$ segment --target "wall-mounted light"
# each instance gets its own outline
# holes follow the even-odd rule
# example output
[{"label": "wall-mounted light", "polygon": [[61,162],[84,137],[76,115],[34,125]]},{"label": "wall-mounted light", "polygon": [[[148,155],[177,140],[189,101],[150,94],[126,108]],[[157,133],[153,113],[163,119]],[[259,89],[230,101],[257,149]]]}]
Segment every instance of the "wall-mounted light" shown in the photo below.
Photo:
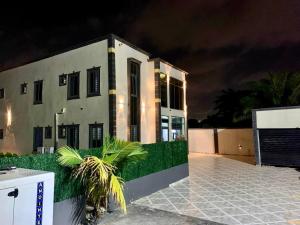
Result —
[{"label": "wall-mounted light", "polygon": [[7,127],[10,127],[12,123],[12,119],[11,108],[9,108],[11,107],[7,108]]},{"label": "wall-mounted light", "polygon": [[167,76],[166,75],[165,73],[160,73],[160,78],[163,79]]}]

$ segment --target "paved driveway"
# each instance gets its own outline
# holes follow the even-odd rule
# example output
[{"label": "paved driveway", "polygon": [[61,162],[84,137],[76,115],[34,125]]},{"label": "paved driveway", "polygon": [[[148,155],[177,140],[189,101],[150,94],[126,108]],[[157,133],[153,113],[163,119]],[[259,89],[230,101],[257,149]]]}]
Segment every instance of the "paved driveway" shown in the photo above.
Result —
[{"label": "paved driveway", "polygon": [[291,224],[300,224],[300,172],[290,168],[266,167],[260,167],[230,159],[217,156],[207,156],[192,154],[190,157],[190,177],[173,184],[168,188],[162,190],[151,195],[140,199],[134,203],[137,204],[205,219],[231,225],[238,224],[268,224],[272,225]]}]

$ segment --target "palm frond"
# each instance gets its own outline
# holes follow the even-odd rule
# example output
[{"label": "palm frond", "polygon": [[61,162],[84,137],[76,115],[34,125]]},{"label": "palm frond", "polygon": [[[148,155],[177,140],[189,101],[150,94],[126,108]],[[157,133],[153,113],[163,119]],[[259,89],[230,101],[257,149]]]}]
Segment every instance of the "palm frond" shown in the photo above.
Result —
[{"label": "palm frond", "polygon": [[69,167],[73,168],[73,167],[77,166],[83,162],[83,160],[81,156],[73,149],[67,146],[64,146],[58,149],[58,161],[60,165]]},{"label": "palm frond", "polygon": [[109,188],[112,195],[117,204],[118,204],[125,214],[127,212],[126,201],[123,194],[123,184],[124,184],[121,178],[112,174],[110,178]]},{"label": "palm frond", "polygon": [[116,140],[113,146],[113,149],[108,149],[107,154],[103,159],[105,161],[110,164],[116,165],[130,159],[132,156],[132,159],[142,159],[147,152],[143,150],[143,149],[142,145],[138,142],[129,142],[121,140]]}]

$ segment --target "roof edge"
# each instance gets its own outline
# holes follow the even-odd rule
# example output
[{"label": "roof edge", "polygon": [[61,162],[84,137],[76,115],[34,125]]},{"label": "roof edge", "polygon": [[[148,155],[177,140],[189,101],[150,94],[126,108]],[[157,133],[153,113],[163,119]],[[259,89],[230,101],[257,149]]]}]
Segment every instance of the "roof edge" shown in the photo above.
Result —
[{"label": "roof edge", "polygon": [[161,58],[157,57],[153,58],[151,58],[147,61],[152,61],[159,60],[159,61],[164,63],[172,67],[173,67],[173,68],[185,73],[186,75],[190,74],[188,72],[176,66]]},{"label": "roof edge", "polygon": [[58,50],[41,57],[37,57],[36,59],[31,60],[27,62],[21,63],[20,64],[15,66],[11,66],[2,70],[0,70],[0,72],[3,72],[20,67],[36,62],[49,58],[65,53],[69,51],[70,51],[86,46],[105,40],[111,37],[127,45],[144,54],[149,56],[150,58],[151,54],[150,53],[140,48],[135,45],[116,35],[112,33],[102,36],[77,44],[71,46],[63,49],[62,50]]}]

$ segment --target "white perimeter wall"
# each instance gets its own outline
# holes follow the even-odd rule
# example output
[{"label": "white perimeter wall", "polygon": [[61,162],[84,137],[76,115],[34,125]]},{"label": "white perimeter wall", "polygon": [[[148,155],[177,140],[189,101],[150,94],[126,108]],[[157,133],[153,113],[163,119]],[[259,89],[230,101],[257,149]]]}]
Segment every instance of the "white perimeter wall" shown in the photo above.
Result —
[{"label": "white perimeter wall", "polygon": [[256,111],[257,128],[296,128],[300,127],[300,108],[294,108],[292,109],[276,109],[274,110]]},{"label": "white perimeter wall", "polygon": [[[219,154],[241,155],[252,156],[254,155],[253,133],[252,129],[217,129],[218,139]],[[210,153],[215,153],[214,136],[214,129],[189,129],[189,152]]]},{"label": "white perimeter wall", "polygon": [[189,129],[188,131],[188,135],[189,151],[192,152],[206,153],[210,154],[214,154],[215,152],[214,137],[214,133],[213,129]]}]

